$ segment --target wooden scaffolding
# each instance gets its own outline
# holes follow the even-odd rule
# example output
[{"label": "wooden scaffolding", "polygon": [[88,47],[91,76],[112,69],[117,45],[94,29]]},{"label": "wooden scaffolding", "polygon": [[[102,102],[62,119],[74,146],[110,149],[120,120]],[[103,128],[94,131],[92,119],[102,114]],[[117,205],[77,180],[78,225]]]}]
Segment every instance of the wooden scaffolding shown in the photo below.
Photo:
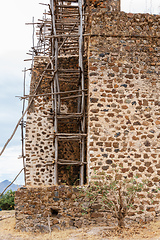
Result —
[{"label": "wooden scaffolding", "polygon": [[[85,119],[85,93],[84,80],[83,57],[83,49],[84,17],[84,10],[82,0],[60,0],[56,1],[54,0],[50,0],[51,15],[52,23],[52,59],[54,59],[52,63],[55,72],[54,78],[51,84],[51,93],[54,93],[53,97],[54,119],[54,129],[55,133],[54,138],[55,153],[54,174],[55,184],[59,183],[58,182],[58,165],[80,165],[80,185],[84,185],[84,165],[86,164],[85,159],[85,140],[86,136]],[[65,92],[61,93],[61,88],[60,90],[61,83],[66,81],[68,82],[73,81],[77,83],[77,90],[74,90],[74,96],[72,91],[67,96],[62,99],[68,99],[71,101],[75,98],[77,98],[77,112],[69,113],[61,113],[61,102],[62,96],[64,96]],[[59,159],[59,142],[63,141],[70,141],[73,145],[75,141],[79,141],[79,145],[80,157],[79,161],[63,159]],[[65,119],[69,118],[71,122],[74,118],[79,119],[79,133],[66,133],[59,131],[58,125],[59,123],[59,119]],[[59,63],[58,58],[61,56],[67,57],[68,56],[77,56],[78,60],[78,64],[77,69],[70,68],[62,69],[59,67]]]},{"label": "wooden scaffolding", "polygon": [[[87,83],[85,83],[84,64],[84,36],[88,36],[85,33],[85,19],[87,15],[85,11],[87,4],[82,0],[50,0],[50,4],[43,4],[49,6],[49,12],[45,11],[43,20],[41,20],[37,23],[32,22],[33,26],[37,24],[39,28],[37,35],[39,35],[38,45],[32,47],[33,54],[31,59],[33,60],[35,56],[49,56],[49,62],[41,76],[38,86],[44,77],[51,80],[51,93],[49,93],[52,98],[52,108],[54,132],[53,138],[55,151],[54,168],[54,184],[58,184],[58,170],[59,166],[73,165],[79,167],[79,184],[83,186],[86,169],[86,139],[87,135],[86,124],[86,112],[87,90]],[[69,142],[70,146],[77,146],[79,149],[78,159],[69,159],[61,158],[59,152],[62,147],[64,142]],[[76,120],[77,125],[76,130],[70,131],[65,131],[60,127],[60,123],[65,122],[66,118],[73,126]],[[68,61],[67,66],[71,66],[69,62],[71,58],[77,59],[76,67],[66,67],[60,64],[60,59],[64,58],[66,63]],[[73,101],[77,108],[70,108],[75,111],[72,111],[65,112],[61,110],[64,103],[71,105]],[[31,99],[38,96],[35,91],[35,95],[30,95]]]},{"label": "wooden scaffolding", "polygon": [[[33,45],[31,50],[28,54],[33,57],[30,59],[26,59],[32,61],[31,69],[24,70],[26,71],[31,70],[32,72],[34,57],[37,56],[47,56],[48,62],[44,70],[40,76],[36,86],[32,94],[28,95],[24,95],[21,99],[29,99],[28,106],[25,111],[23,106],[22,115],[17,124],[11,136],[7,141],[0,153],[1,156],[8,144],[14,136],[19,125],[21,125],[22,131],[22,154],[24,167],[21,171],[26,168],[25,165],[24,139],[23,132],[24,122],[23,120],[25,115],[28,111],[36,97],[43,96],[51,96],[52,102],[52,116],[54,131],[54,136],[52,136],[55,150],[55,158],[52,163],[54,167],[54,184],[58,184],[58,168],[61,166],[78,166],[79,172],[79,179],[78,180],[80,185],[83,185],[85,181],[86,171],[86,149],[87,129],[86,124],[87,110],[87,66],[84,67],[84,59],[86,59],[87,51],[87,40],[85,45],[84,37],[90,35],[86,33],[86,27],[85,23],[88,22],[88,14],[86,9],[88,8],[87,0],[50,0],[50,4],[39,3],[49,8],[48,12],[45,11],[43,19],[39,19],[38,22],[34,22],[34,17],[32,23],[26,23],[33,25]],[[69,142],[71,147],[77,147],[79,152],[78,157],[79,158],[73,159],[62,158],[59,152],[62,151],[64,141]],[[39,94],[38,89],[44,79],[51,82],[51,89],[50,93],[45,93]],[[36,47],[34,43],[35,29],[36,24],[39,30],[35,33],[38,35],[38,43]],[[62,111],[62,106],[64,103],[69,106],[69,111]],[[68,61],[66,69],[64,64],[60,64],[60,59],[64,58],[66,62]],[[61,124],[65,122],[67,119],[66,129],[61,128]],[[70,60],[75,61],[76,58],[78,64],[73,64],[74,68],[70,62]],[[75,126],[68,131],[67,124]],[[74,107],[70,107],[73,103]]]}]

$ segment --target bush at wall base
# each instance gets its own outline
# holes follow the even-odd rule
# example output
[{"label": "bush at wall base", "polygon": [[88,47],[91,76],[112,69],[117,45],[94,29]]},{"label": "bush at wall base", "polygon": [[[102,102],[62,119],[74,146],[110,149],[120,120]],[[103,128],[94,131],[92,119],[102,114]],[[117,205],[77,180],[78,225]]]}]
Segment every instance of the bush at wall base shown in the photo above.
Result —
[{"label": "bush at wall base", "polygon": [[15,191],[10,190],[8,191],[3,195],[2,196],[0,199],[0,211],[3,210],[12,210],[14,209],[14,205]]}]

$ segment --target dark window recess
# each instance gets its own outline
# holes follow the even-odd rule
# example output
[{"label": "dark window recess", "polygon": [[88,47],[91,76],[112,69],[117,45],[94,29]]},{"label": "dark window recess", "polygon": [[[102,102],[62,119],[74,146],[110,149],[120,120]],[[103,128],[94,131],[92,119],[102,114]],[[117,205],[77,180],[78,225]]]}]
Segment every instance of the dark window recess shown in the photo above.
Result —
[{"label": "dark window recess", "polygon": [[54,217],[58,215],[58,210],[56,209],[51,208],[51,213],[52,217]]}]

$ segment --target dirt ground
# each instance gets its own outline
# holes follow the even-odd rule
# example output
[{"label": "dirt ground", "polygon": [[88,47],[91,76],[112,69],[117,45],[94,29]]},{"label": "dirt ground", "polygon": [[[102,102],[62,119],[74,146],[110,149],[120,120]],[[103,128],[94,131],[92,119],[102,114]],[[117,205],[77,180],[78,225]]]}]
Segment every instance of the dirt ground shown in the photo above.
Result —
[{"label": "dirt ground", "polygon": [[116,240],[120,239],[127,240],[140,240],[144,239],[151,240],[160,240],[160,219],[145,225],[139,226],[133,226],[127,229],[124,229],[123,231],[116,228],[110,228],[103,226],[91,226],[87,228],[74,230],[56,231],[51,233],[45,234],[40,234],[20,232],[16,230],[15,229],[15,222],[14,211],[1,211],[0,214],[0,240],[36,240]]}]

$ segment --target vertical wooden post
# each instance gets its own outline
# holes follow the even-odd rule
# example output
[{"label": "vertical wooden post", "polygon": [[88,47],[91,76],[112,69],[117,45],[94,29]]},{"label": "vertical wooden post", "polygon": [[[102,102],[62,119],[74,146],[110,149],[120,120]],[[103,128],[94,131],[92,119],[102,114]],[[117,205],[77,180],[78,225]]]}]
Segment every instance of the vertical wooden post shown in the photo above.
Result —
[{"label": "vertical wooden post", "polygon": [[[85,92],[83,91],[84,89],[84,77],[83,60],[83,7],[82,0],[78,0],[79,10],[80,17],[79,34],[80,35],[79,40],[79,66],[81,70],[81,87],[82,93],[81,110],[82,114],[81,127],[81,132],[84,133],[85,131]],[[83,185],[84,183],[84,169],[85,145],[85,140],[84,136],[82,136],[81,151],[81,162],[82,164],[80,168],[80,185]]]},{"label": "vertical wooden post", "polygon": [[46,41],[45,37],[46,33],[46,10],[45,10],[44,23],[44,34],[43,38],[44,44],[44,56],[45,54]]},{"label": "vertical wooden post", "polygon": [[[23,164],[24,172],[24,176],[25,186],[26,184],[26,166],[25,157],[24,142],[24,118],[22,118],[21,123],[21,134],[22,148],[22,152]],[[25,90],[26,74],[26,67],[24,70],[24,76],[23,91],[23,96],[25,96]],[[25,97],[23,100],[22,112],[22,116],[23,116],[25,108]]]},{"label": "vertical wooden post", "polygon": [[[54,172],[54,184],[57,185],[58,183],[58,168],[57,164],[58,160],[58,139],[56,134],[58,130],[57,109],[57,94],[54,94],[54,122],[55,140],[54,144],[55,148],[55,155]],[[52,65],[56,68],[54,69],[57,70],[58,64],[58,43],[57,38],[55,38],[54,47],[54,52],[52,52],[52,56],[52,58],[54,54],[55,63]],[[52,16],[52,20],[53,34],[56,35],[55,19],[54,10],[54,0],[50,0],[51,6]],[[58,74],[56,71],[54,78],[54,85],[52,81],[51,87],[51,91],[55,93],[57,93],[57,86],[58,78]],[[52,51],[53,51],[53,45],[52,47]]]},{"label": "vertical wooden post", "polygon": [[[35,33],[34,20],[34,16],[32,19],[33,28],[32,39],[32,50],[33,48],[32,53],[32,60],[31,69],[33,69],[34,55],[34,37]],[[32,73],[32,70],[31,71]]]}]

